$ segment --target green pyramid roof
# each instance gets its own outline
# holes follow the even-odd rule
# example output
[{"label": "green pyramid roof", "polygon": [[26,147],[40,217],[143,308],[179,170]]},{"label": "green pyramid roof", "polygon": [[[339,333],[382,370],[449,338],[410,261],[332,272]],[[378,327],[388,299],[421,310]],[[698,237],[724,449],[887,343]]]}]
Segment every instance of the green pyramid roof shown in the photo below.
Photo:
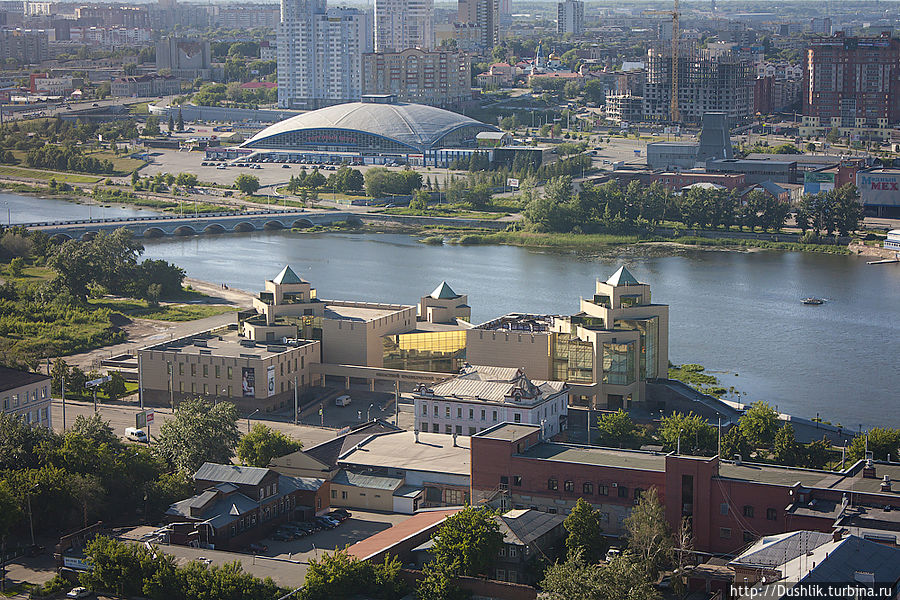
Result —
[{"label": "green pyramid roof", "polygon": [[439,285],[430,295],[433,299],[452,299],[460,296],[454,292],[447,283],[446,281],[442,281]]},{"label": "green pyramid roof", "polygon": [[290,266],[285,266],[282,270],[272,281],[277,284],[295,284],[304,283],[304,281],[296,275]]},{"label": "green pyramid roof", "polygon": [[623,265],[605,282],[608,284],[614,286],[619,286],[640,285],[637,279],[629,272],[627,268]]}]

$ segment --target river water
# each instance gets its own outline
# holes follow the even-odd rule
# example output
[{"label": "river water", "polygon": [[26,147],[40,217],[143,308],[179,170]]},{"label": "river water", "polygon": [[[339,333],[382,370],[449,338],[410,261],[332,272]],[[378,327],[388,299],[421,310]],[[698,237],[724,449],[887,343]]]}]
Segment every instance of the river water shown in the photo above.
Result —
[{"label": "river water", "polygon": [[14,194],[0,193],[0,223],[5,224],[9,223],[15,224],[62,220],[121,218],[161,214],[158,211],[142,208],[113,205],[100,205],[80,204],[56,199],[29,197]]},{"label": "river water", "polygon": [[[622,263],[641,281],[651,284],[654,301],[670,305],[670,361],[699,363],[743,394],[743,401],[767,400],[784,412],[806,417],[820,416],[849,428],[879,425],[900,426],[898,346],[900,339],[900,264],[869,266],[859,257],[771,251],[751,252],[690,251],[660,256],[636,256],[623,249],[621,256],[535,250],[508,246],[428,246],[404,234],[295,234],[286,231],[144,240],[146,257],[165,259],[184,267],[189,276],[256,292],[286,264],[315,286],[320,297],[414,304],[445,279],[457,293],[468,294],[474,323],[510,312],[565,314],[577,313],[579,296],[591,297],[595,278],[606,278]],[[17,221],[81,217],[87,206],[0,194],[0,211],[8,201],[14,223],[18,214],[30,215]],[[823,306],[805,306],[799,301],[810,295],[828,299]],[[116,215],[149,214],[153,211],[109,208]]]}]

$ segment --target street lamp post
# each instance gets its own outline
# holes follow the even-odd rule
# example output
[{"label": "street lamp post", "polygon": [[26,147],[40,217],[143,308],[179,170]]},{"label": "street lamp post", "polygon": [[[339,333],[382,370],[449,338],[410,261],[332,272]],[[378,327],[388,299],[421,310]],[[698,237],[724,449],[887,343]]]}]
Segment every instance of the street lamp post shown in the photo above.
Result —
[{"label": "street lamp post", "polygon": [[250,423],[251,419],[254,415],[260,411],[260,408],[255,410],[247,416],[247,431],[249,434],[250,430]]},{"label": "street lamp post", "polygon": [[370,421],[370,414],[371,410],[374,406],[374,403],[370,403],[370,404],[367,410],[367,422]]}]

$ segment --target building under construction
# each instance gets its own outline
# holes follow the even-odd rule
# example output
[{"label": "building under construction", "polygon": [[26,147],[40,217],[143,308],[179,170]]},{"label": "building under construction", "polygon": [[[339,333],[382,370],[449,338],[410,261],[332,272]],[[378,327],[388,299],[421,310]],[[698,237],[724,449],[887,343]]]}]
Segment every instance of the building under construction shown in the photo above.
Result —
[{"label": "building under construction", "polygon": [[[692,44],[683,43],[679,49],[678,70],[678,104],[681,123],[699,123],[705,112],[724,112],[732,125],[747,121],[752,116],[755,72],[752,63],[729,52],[714,57]],[[671,120],[672,73],[672,51],[670,47],[656,47],[648,50],[647,81],[645,85],[643,111],[645,120],[667,122]]]}]

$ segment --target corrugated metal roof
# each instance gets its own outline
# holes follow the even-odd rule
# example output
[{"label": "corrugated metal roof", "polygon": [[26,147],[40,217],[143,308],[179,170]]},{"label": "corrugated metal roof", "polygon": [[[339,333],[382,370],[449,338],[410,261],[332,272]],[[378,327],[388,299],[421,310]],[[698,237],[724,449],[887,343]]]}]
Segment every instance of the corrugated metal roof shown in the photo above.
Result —
[{"label": "corrugated metal roof", "polygon": [[557,514],[553,514],[531,509],[509,511],[502,516],[494,517],[500,525],[500,531],[504,537],[504,544],[529,545],[564,522],[565,516]]},{"label": "corrugated metal roof", "polygon": [[734,565],[773,566],[781,565],[832,540],[832,535],[825,533],[810,531],[795,531],[787,533],[763,537],[747,550],[729,563]]},{"label": "corrugated metal roof", "polygon": [[198,469],[194,476],[194,480],[224,482],[240,485],[258,485],[262,480],[271,470],[263,468],[234,465],[226,465],[207,462]]},{"label": "corrugated metal roof", "polygon": [[392,491],[396,490],[403,485],[404,479],[355,473],[344,470],[340,470],[332,480],[332,484],[364,488],[377,489]]}]

